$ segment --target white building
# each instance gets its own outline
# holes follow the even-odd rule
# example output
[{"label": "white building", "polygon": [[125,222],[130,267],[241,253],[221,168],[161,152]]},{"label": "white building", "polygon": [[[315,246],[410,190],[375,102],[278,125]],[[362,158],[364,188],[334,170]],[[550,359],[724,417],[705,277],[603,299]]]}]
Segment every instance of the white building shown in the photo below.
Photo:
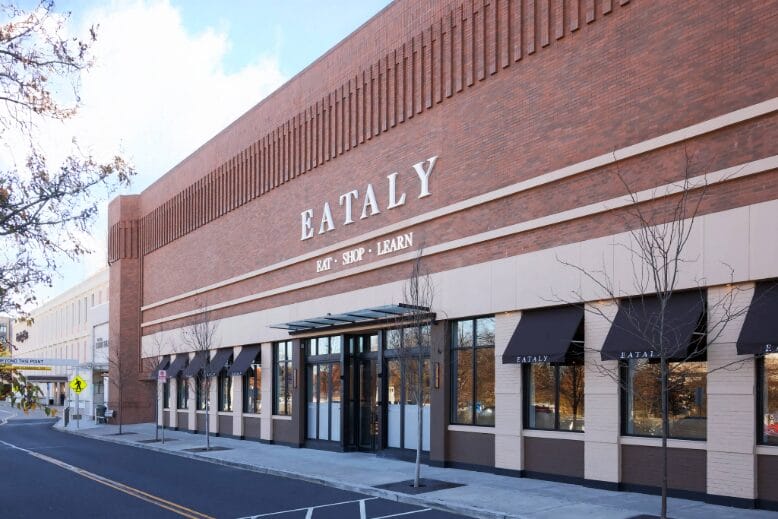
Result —
[{"label": "white building", "polygon": [[87,388],[79,394],[79,405],[84,417],[93,417],[95,406],[106,402],[106,389],[104,379],[108,371],[108,294],[109,280],[108,269],[104,268],[84,281],[32,311],[28,322],[18,322],[14,328],[16,349],[12,355],[20,358],[71,359],[77,362],[74,366],[49,366],[41,370],[24,370],[24,374],[42,389],[44,403],[59,405],[69,404],[75,410],[76,396],[67,383],[77,374],[87,382]]}]

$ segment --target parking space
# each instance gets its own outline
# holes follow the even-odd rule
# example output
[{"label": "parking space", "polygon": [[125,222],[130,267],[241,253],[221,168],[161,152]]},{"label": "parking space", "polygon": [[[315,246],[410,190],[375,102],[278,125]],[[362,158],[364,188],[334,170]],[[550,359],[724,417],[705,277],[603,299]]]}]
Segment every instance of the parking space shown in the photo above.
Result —
[{"label": "parking space", "polygon": [[361,499],[287,510],[250,516],[241,519],[260,519],[264,518],[283,519],[385,519],[397,517],[403,517],[425,519],[453,519],[459,516],[438,510],[411,505],[375,497],[366,497]]}]

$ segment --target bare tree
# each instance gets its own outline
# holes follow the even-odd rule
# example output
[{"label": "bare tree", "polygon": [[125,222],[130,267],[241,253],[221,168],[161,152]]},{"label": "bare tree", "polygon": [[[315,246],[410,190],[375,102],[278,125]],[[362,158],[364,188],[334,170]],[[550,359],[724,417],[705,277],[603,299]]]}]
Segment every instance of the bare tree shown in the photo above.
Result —
[{"label": "bare tree", "polygon": [[[737,305],[736,288],[727,291],[716,302],[705,296],[704,284],[695,278],[697,294],[689,297],[700,297],[700,311],[678,312],[679,288],[690,288],[681,286],[684,268],[697,260],[690,257],[689,243],[708,188],[707,175],[692,176],[691,158],[684,149],[682,177],[665,191],[653,190],[640,192],[633,190],[616,162],[616,173],[629,198],[627,207],[619,213],[631,230],[629,242],[617,244],[630,259],[632,267],[632,286],[627,291],[638,295],[630,297],[618,289],[608,268],[596,270],[559,259],[561,263],[577,270],[594,285],[598,292],[617,303],[619,312],[612,314],[599,305],[584,305],[586,310],[608,321],[611,326],[610,334],[617,333],[626,341],[639,346],[632,348],[636,355],[627,354],[615,362],[595,360],[594,365],[598,373],[613,380],[625,391],[633,384],[631,394],[648,408],[659,403],[661,447],[661,518],[667,518],[668,468],[668,453],[667,442],[670,435],[670,415],[672,411],[683,410],[695,405],[701,412],[701,393],[691,397],[678,393],[692,381],[703,383],[699,370],[690,369],[688,362],[703,358],[710,343],[714,343],[731,321],[743,315],[746,309]],[[622,371],[631,359],[644,359],[638,376],[631,381],[624,378]],[[721,369],[738,369],[743,361],[735,361],[704,372],[702,376]],[[585,297],[578,292],[575,303],[583,304]]]},{"label": "bare tree", "polygon": [[191,318],[186,326],[181,329],[181,337],[188,351],[193,351],[197,354],[202,355],[205,359],[201,371],[189,379],[189,383],[196,383],[196,390],[200,392],[205,405],[205,426],[206,450],[210,450],[210,398],[211,378],[207,375],[210,370],[211,352],[217,348],[215,341],[217,328],[217,323],[211,320],[211,314],[206,302],[200,305],[198,313]]},{"label": "bare tree", "polygon": [[[154,334],[150,344],[152,356],[143,358],[144,371],[150,373],[154,377],[153,381],[155,385],[155,390],[153,394],[155,413],[155,441],[159,441],[159,392],[158,383],[156,377],[157,369],[163,360],[165,354],[171,350],[167,340],[163,338],[164,326],[158,333]],[[164,419],[162,426],[164,428]]]},{"label": "bare tree", "polygon": [[424,423],[423,414],[425,395],[425,376],[424,365],[431,350],[431,309],[434,302],[435,289],[431,278],[423,263],[423,246],[418,249],[412,264],[411,271],[403,286],[403,305],[407,312],[403,314],[401,325],[409,332],[395,345],[401,370],[405,375],[406,398],[410,396],[416,404],[416,445],[415,468],[413,486],[417,489],[420,485],[422,444]]},{"label": "bare tree", "polygon": [[109,371],[110,374],[109,379],[110,386],[115,389],[118,399],[114,397],[118,404],[118,409],[114,417],[119,426],[118,435],[123,434],[123,427],[125,396],[124,387],[132,377],[138,377],[137,366],[126,357],[132,353],[127,351],[122,352],[117,344],[110,344],[108,357]]}]

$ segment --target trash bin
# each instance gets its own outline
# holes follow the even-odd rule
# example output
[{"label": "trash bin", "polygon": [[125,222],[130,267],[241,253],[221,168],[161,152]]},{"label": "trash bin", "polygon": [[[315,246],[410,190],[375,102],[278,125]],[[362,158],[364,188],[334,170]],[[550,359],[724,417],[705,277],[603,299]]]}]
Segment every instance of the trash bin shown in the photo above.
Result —
[{"label": "trash bin", "polygon": [[105,415],[107,407],[106,406],[101,404],[96,406],[95,411],[96,423],[106,423],[106,419]]}]

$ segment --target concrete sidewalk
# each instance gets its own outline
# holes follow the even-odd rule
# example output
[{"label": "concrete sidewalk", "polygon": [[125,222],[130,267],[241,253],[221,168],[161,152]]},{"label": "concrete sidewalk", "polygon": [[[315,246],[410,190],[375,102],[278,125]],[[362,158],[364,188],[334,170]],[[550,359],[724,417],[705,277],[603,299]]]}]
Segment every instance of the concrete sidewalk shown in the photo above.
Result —
[{"label": "concrete sidewalk", "polygon": [[[414,464],[363,453],[345,453],[303,449],[216,437],[211,437],[211,446],[226,449],[208,452],[192,453],[185,450],[205,446],[205,435],[165,430],[166,443],[142,443],[154,438],[154,424],[124,425],[124,435],[117,435],[118,426],[95,424],[89,421],[82,421],[78,430],[73,422],[66,430],[61,419],[56,428],[87,437],[144,448],[240,468],[304,480],[393,500],[436,508],[480,518],[575,518],[582,517],[624,519],[644,514],[659,514],[660,497],[634,493],[609,491],[527,478],[517,478],[464,470],[423,466],[421,476],[465,485],[412,496],[375,488],[379,485],[412,479]],[[669,509],[671,517],[710,519],[728,518],[749,519],[776,517],[774,512],[733,508],[680,499],[669,499]]]}]

